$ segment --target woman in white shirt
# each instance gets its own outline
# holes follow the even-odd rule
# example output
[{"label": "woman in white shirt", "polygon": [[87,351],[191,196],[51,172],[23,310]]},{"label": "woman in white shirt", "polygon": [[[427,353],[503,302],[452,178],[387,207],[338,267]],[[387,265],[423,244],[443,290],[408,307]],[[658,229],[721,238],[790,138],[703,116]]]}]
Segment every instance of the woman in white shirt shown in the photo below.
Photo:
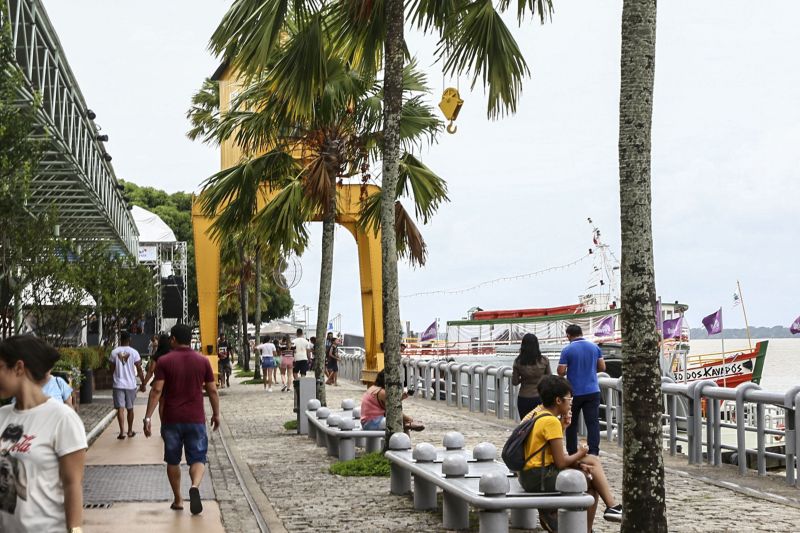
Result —
[{"label": "woman in white shirt", "polygon": [[13,336],[0,343],[0,398],[15,397],[15,404],[0,408],[0,531],[7,533],[22,533],[30,531],[44,533],[81,532],[83,502],[82,491],[83,472],[87,445],[83,423],[75,412],[62,402],[45,396],[38,382],[42,381],[59,357],[58,352],[40,339],[30,336]]}]

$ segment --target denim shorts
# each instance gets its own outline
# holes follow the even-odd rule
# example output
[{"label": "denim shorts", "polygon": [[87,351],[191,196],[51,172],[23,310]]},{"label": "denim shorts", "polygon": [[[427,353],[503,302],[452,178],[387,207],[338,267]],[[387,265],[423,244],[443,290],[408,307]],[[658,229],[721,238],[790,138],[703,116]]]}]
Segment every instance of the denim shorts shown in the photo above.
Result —
[{"label": "denim shorts", "polygon": [[164,441],[164,461],[169,465],[178,465],[181,461],[182,452],[185,452],[186,462],[189,466],[196,463],[206,463],[208,441],[205,423],[176,423],[174,424],[162,424],[161,429],[161,435]]},{"label": "denim shorts", "polygon": [[377,430],[382,429],[381,426],[385,421],[384,415],[379,417],[373,418],[362,423],[362,430]]}]

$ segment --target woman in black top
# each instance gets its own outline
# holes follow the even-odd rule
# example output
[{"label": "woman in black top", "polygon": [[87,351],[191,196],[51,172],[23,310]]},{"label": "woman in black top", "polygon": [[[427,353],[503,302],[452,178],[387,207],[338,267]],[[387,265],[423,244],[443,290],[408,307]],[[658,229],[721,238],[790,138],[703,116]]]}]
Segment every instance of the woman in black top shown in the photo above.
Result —
[{"label": "woman in black top", "polygon": [[512,379],[512,385],[520,385],[517,401],[518,412],[521,419],[541,403],[537,388],[543,376],[551,373],[548,359],[541,354],[538,339],[534,334],[528,333],[523,336],[520,352],[513,364]]}]

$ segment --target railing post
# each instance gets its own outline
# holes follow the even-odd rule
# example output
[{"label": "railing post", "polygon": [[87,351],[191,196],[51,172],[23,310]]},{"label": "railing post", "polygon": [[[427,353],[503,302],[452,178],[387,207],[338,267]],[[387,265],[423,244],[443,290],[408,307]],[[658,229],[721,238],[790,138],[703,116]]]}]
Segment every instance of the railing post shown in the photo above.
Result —
[{"label": "railing post", "polygon": [[[411,491],[411,480],[410,471],[392,461],[390,469],[390,493],[396,495],[404,495]],[[388,449],[395,451],[406,451],[411,449],[411,442],[409,437],[404,433],[394,433],[390,439]]]},{"label": "railing post", "polygon": [[446,406],[452,406],[453,402],[452,393],[454,380],[453,379],[453,365],[457,365],[457,363],[451,363],[453,362],[445,364],[446,377],[445,381],[446,381],[445,387],[447,392],[446,399]]},{"label": "railing post", "polygon": [[[784,397],[785,419],[785,445],[786,465],[785,467],[787,484],[795,486],[800,475],[796,475],[795,461],[800,455],[800,450],[797,445],[797,429],[796,418],[798,403],[800,403],[800,386],[794,386],[785,393]],[[800,468],[800,463],[797,467]]]},{"label": "railing post", "polygon": [[739,473],[746,476],[747,468],[747,457],[744,403],[744,397],[747,390],[754,389],[761,389],[758,384],[751,382],[745,382],[736,387],[736,414],[737,436],[737,454]]},{"label": "railing post", "polygon": [[711,414],[713,418],[714,430],[713,464],[717,466],[722,466],[722,451],[721,428],[721,402],[718,400],[714,400],[712,406]]},{"label": "railing post", "polygon": [[506,394],[505,389],[505,376],[506,370],[510,370],[510,367],[502,366],[496,370],[495,381],[495,407],[496,417],[502,420],[505,416],[505,398]]},{"label": "railing post", "polygon": [[487,414],[488,412],[488,387],[489,371],[491,367],[488,366],[484,367],[478,367],[476,370],[480,369],[479,379],[480,377],[479,390],[479,408],[482,413]]},{"label": "railing post", "polygon": [[624,426],[623,407],[623,389],[624,385],[622,377],[619,377],[615,388],[615,392],[617,403],[615,408],[617,424],[617,442],[618,446],[623,447]]}]

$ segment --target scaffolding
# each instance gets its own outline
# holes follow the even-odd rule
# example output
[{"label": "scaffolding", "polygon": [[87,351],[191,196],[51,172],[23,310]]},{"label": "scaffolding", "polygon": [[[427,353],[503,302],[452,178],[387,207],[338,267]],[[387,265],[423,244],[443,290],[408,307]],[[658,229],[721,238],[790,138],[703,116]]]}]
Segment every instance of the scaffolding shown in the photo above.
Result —
[{"label": "scaffolding", "polygon": [[[139,263],[151,268],[158,295],[154,329],[155,333],[168,331],[176,323],[188,324],[187,252],[187,243],[182,240],[172,242],[139,242]],[[177,306],[172,302],[175,296],[179,296],[179,302]]]}]

